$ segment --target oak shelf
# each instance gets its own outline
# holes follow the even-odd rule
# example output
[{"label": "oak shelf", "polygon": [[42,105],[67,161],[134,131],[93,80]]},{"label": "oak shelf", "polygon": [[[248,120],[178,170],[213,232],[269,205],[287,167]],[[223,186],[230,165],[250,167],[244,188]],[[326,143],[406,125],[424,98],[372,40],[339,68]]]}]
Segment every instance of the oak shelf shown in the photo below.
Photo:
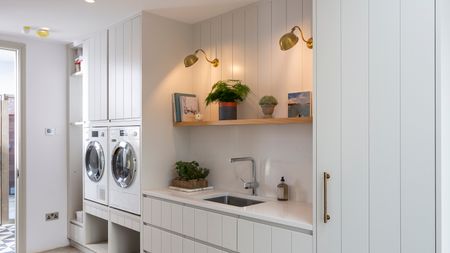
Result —
[{"label": "oak shelf", "polygon": [[204,126],[223,126],[246,125],[278,125],[297,124],[301,124],[312,123],[312,117],[305,117],[303,118],[273,118],[251,119],[225,120],[211,121],[205,121],[183,122],[175,122],[174,125],[176,127],[181,127]]}]

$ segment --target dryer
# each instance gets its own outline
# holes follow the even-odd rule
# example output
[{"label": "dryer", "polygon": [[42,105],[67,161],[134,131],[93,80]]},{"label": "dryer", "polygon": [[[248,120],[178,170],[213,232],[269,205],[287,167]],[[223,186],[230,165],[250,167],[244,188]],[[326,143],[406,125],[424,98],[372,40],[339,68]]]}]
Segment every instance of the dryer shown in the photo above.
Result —
[{"label": "dryer", "polygon": [[107,158],[109,157],[108,148],[108,141],[107,128],[103,127],[93,127],[84,129],[84,134],[85,139],[83,164],[84,168],[84,198],[104,205],[108,205],[108,165]]},{"label": "dryer", "polygon": [[140,193],[141,189],[140,178],[141,171],[140,170],[140,127],[131,127],[110,127],[110,148],[111,152],[110,177],[110,186],[109,193],[110,207],[139,215],[140,215]]}]

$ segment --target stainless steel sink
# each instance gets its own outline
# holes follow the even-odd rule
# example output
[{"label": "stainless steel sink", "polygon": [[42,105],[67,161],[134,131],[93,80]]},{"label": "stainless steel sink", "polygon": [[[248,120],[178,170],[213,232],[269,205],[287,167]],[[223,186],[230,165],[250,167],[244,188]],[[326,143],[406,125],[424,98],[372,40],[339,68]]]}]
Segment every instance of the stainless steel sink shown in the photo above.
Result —
[{"label": "stainless steel sink", "polygon": [[235,206],[240,207],[244,207],[261,203],[265,203],[264,202],[255,200],[237,197],[226,195],[224,196],[222,196],[210,198],[205,199],[205,200],[223,204]]}]

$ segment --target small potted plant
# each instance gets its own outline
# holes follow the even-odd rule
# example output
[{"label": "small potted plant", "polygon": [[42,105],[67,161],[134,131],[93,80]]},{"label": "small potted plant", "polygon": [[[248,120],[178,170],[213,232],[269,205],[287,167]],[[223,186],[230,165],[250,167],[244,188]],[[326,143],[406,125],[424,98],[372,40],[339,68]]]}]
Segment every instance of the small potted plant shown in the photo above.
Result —
[{"label": "small potted plant", "polygon": [[264,96],[260,99],[259,104],[260,105],[265,118],[272,118],[272,115],[274,111],[275,106],[279,103],[278,102],[275,97],[271,96]]},{"label": "small potted plant", "polygon": [[201,168],[197,161],[186,162],[182,161],[178,161],[175,165],[175,169],[177,176],[176,178],[172,180],[172,186],[183,188],[192,189],[203,188],[208,187],[208,182],[206,178],[209,174],[209,170],[205,168]]},{"label": "small potted plant", "polygon": [[230,80],[226,81],[220,81],[214,84],[211,91],[205,99],[206,105],[208,105],[214,102],[219,102],[219,120],[233,120],[237,119],[237,103],[244,101],[247,96],[250,92],[250,88],[246,85],[241,83],[241,81],[237,80]]}]

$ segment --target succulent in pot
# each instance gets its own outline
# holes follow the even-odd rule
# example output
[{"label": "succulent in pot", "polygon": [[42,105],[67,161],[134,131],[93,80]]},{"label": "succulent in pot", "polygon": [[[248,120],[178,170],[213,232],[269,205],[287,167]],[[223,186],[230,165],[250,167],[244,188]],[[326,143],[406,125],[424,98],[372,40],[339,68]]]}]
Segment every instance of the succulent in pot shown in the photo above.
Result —
[{"label": "succulent in pot", "polygon": [[250,88],[246,85],[242,84],[240,80],[229,80],[225,81],[219,81],[214,84],[211,91],[205,99],[206,105],[208,105],[214,102],[219,102],[219,120],[233,120],[237,119],[237,103],[244,101],[247,96],[250,92]]},{"label": "succulent in pot", "polygon": [[274,110],[275,106],[279,103],[278,102],[275,97],[271,96],[264,96],[260,99],[259,104],[260,105],[265,118],[272,118],[273,116],[272,117]]},{"label": "succulent in pot", "polygon": [[200,167],[199,163],[196,161],[187,162],[183,161],[178,161],[175,165],[175,170],[177,175],[175,179],[172,180],[172,186],[191,189],[202,188],[208,187],[208,182],[206,178],[209,174],[209,169],[204,168]]}]

